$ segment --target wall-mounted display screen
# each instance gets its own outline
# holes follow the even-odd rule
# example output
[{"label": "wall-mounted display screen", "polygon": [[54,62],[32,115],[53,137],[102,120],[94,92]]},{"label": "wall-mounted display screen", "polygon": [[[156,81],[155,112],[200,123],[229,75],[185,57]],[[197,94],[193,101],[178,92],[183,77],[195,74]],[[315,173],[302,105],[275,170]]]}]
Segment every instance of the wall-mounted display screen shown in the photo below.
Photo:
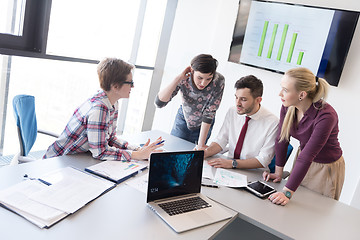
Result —
[{"label": "wall-mounted display screen", "polygon": [[281,3],[252,0],[240,0],[237,20],[234,31],[232,44],[230,50],[229,61],[244,64],[282,73],[289,69],[296,67],[306,67],[319,77],[325,78],[332,85],[337,86],[341,75],[354,33],[359,16],[359,12]]}]

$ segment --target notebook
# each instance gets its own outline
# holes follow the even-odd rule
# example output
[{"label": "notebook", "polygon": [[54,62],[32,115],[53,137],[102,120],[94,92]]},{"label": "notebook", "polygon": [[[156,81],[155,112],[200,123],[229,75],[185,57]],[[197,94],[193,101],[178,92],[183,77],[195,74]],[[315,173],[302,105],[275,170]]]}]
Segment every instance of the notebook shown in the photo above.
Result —
[{"label": "notebook", "polygon": [[118,184],[137,174],[148,166],[144,163],[132,160],[133,161],[128,162],[118,161],[104,161],[86,168],[85,167],[85,171],[89,172],[96,175],[100,176],[106,179],[114,182]]},{"label": "notebook", "polygon": [[170,152],[152,153],[150,157],[149,174],[147,194],[147,200],[148,206],[166,222],[174,231],[178,233],[224,220],[232,217],[232,213],[223,206],[211,200],[200,193],[201,187],[204,151],[186,151],[184,152]]}]

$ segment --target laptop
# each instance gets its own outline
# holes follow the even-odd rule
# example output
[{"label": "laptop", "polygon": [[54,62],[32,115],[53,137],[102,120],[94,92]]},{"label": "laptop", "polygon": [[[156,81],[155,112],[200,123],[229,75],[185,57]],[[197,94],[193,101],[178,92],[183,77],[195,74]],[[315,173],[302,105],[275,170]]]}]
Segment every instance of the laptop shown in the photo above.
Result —
[{"label": "laptop", "polygon": [[206,197],[200,193],[201,187],[202,174],[204,155],[204,151],[185,151],[181,152],[170,152],[152,153],[150,157],[148,186],[147,193],[147,200],[148,206],[166,222],[174,231],[178,233],[224,220],[233,216],[230,210]]}]

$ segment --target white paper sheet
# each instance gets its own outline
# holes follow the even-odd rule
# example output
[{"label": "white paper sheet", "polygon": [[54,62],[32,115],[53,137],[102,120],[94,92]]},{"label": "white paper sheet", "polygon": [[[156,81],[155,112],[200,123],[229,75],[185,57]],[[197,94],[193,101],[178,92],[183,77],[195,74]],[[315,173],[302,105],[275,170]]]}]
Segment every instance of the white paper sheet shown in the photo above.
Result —
[{"label": "white paper sheet", "polygon": [[214,179],[214,174],[213,172],[217,170],[213,167],[209,165],[207,161],[204,161],[203,166],[203,170],[202,177],[205,178],[210,179]]},{"label": "white paper sheet", "polygon": [[127,181],[126,180],[126,184],[146,194],[147,193],[148,183],[148,174],[145,174],[141,176],[138,176]]},{"label": "white paper sheet", "polygon": [[236,173],[236,172],[220,168],[218,168],[215,175],[214,179],[214,183],[225,186],[230,187],[246,187],[247,185],[247,176],[242,174]]},{"label": "white paper sheet", "polygon": [[4,190],[0,192],[0,202],[4,204],[7,207],[18,213],[24,217],[38,226],[44,228],[42,227],[48,226],[66,216],[66,213],[53,208],[43,204],[36,202],[28,197],[33,194],[47,189],[48,186],[36,180],[27,180],[19,183]]},{"label": "white paper sheet", "polygon": [[[56,173],[49,174],[49,178],[43,177],[41,178],[53,184],[44,190],[33,194],[29,198],[38,202],[57,209],[69,213],[73,213],[89,202],[97,197],[113,185],[109,181],[98,178],[70,167],[59,169]],[[51,180],[55,176],[62,179],[55,183]]]}]

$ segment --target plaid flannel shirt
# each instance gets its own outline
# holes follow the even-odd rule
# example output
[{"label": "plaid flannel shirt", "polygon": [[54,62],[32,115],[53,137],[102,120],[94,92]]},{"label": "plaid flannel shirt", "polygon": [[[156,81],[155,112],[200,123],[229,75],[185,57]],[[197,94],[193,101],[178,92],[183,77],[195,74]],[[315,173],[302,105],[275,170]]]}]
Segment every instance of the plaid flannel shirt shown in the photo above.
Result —
[{"label": "plaid flannel shirt", "polygon": [[104,91],[100,91],[76,109],[73,115],[62,133],[56,141],[51,145],[49,147],[43,158],[47,158],[70,154],[85,152],[90,151],[94,158],[102,160],[116,160],[129,161],[131,158],[132,151],[126,150],[128,146],[127,142],[121,142],[116,136],[116,128],[118,113],[118,102],[116,102],[113,107]]}]

